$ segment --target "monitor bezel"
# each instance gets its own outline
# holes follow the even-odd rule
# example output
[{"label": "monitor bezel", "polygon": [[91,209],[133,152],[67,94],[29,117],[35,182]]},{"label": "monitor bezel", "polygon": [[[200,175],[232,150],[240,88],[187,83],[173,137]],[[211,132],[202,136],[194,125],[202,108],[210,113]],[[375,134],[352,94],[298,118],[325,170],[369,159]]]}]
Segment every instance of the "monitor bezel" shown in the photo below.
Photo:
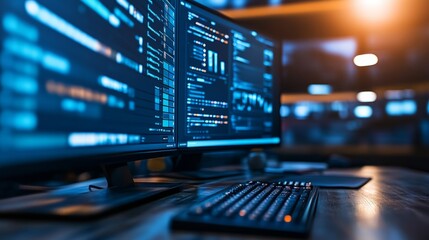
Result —
[{"label": "monitor bezel", "polygon": [[104,165],[132,162],[157,157],[173,156],[177,154],[177,148],[174,148],[165,150],[164,149],[158,150],[128,152],[97,154],[89,154],[76,157],[52,158],[38,159],[33,161],[23,162],[17,162],[16,164],[0,165],[0,169],[2,173],[0,176],[0,180],[8,180],[21,179],[27,177],[32,177],[39,176],[43,173],[63,172],[72,171],[82,171],[94,169]]},{"label": "monitor bezel", "polygon": [[[180,144],[178,130],[177,133],[177,144],[178,152],[182,154],[195,153],[199,153],[212,151],[244,150],[266,148],[273,148],[281,146],[282,142],[281,131],[281,119],[280,115],[281,99],[281,83],[280,79],[281,73],[281,43],[277,38],[263,34],[259,34],[275,43],[274,44],[274,51],[275,55],[274,60],[274,85],[279,87],[274,87],[274,99],[273,103],[276,104],[276,110],[274,116],[274,122],[276,126],[276,130],[277,135],[271,137],[275,138],[279,138],[279,142],[275,144],[260,144],[238,145],[219,146],[199,147],[181,147]],[[251,31],[253,30],[243,26],[233,19],[216,10],[212,9],[192,0],[179,0],[178,11],[179,19],[181,16],[181,1],[188,3],[204,10],[216,16],[231,22],[241,28]],[[178,126],[183,125],[184,121],[177,116]],[[178,82],[180,80],[182,69],[178,68],[177,75],[178,73]],[[178,55],[182,56],[183,49],[179,47],[178,51]],[[178,106],[181,102],[176,100],[176,108],[179,109]],[[179,46],[181,46],[180,43],[183,39],[179,37]],[[178,97],[181,94],[179,86],[178,91]],[[180,29],[178,27],[177,31],[179,36]]]}]

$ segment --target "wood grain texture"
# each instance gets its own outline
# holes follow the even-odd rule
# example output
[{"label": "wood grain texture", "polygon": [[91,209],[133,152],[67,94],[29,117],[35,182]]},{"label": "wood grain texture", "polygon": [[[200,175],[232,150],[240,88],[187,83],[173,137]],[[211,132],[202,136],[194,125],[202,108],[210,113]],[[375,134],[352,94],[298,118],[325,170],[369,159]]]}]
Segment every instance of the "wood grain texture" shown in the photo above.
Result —
[{"label": "wood grain texture", "polygon": [[[429,174],[398,168],[365,167],[360,169],[346,170],[331,170],[327,173],[372,177],[371,181],[358,190],[334,189],[321,189],[315,220],[310,239],[387,239],[391,240],[402,239],[429,239]],[[95,221],[75,222],[0,219],[0,238],[9,240],[18,239],[244,239],[267,239],[267,236],[259,237],[244,235],[233,235],[216,233],[186,232],[170,231],[169,222],[173,215],[197,199],[205,196],[221,188],[225,184],[222,180],[217,182],[187,189],[181,193]],[[256,176],[230,178],[228,182],[243,181]]]}]

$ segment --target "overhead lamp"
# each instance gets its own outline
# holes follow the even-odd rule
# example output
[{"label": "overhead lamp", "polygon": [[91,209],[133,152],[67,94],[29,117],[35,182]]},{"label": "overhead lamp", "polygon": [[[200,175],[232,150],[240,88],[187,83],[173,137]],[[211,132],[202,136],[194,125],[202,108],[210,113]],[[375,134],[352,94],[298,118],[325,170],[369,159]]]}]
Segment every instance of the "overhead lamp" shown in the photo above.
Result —
[{"label": "overhead lamp", "polygon": [[359,92],[357,95],[357,100],[360,102],[368,103],[369,102],[375,102],[377,98],[377,94],[375,92],[369,91],[362,91],[364,92]]},{"label": "overhead lamp", "polygon": [[356,66],[361,67],[366,67],[376,65],[378,62],[378,57],[374,54],[362,54],[356,56],[353,61]]}]

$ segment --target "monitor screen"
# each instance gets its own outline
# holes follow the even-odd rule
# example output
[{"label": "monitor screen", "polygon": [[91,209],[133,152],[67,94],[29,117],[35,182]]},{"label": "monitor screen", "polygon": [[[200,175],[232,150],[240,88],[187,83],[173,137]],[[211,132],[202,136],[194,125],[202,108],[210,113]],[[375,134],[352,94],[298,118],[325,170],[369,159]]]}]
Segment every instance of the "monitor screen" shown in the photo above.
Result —
[{"label": "monitor screen", "polygon": [[176,52],[175,48],[176,36],[175,32],[176,4],[174,0],[141,1],[137,0],[92,0],[70,1],[34,0],[16,0],[0,2],[0,166],[36,161],[63,159],[74,157],[73,161],[84,156],[175,149],[175,62]]},{"label": "monitor screen", "polygon": [[257,33],[241,27],[227,19],[200,6],[192,4],[188,1],[180,1],[179,14],[182,20],[179,24],[179,54],[184,57],[180,59],[179,67],[178,96],[178,123],[181,127],[178,131],[179,148],[202,148],[275,144],[280,143],[279,132],[279,109],[278,84],[276,80],[276,61],[277,47],[273,40]]}]

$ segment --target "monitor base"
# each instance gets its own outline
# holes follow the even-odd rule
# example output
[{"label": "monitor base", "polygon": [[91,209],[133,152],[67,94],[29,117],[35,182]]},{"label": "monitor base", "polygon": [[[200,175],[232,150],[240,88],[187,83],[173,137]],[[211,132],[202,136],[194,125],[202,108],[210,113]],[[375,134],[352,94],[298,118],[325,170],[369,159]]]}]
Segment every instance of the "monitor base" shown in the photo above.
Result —
[{"label": "monitor base", "polygon": [[109,189],[105,189],[84,193],[73,194],[52,192],[8,199],[4,200],[0,202],[0,217],[25,218],[35,218],[42,219],[51,218],[58,219],[79,220],[92,219],[100,217],[132,207],[140,205],[169,195],[178,192],[180,188],[179,184],[157,184],[146,184],[128,188]]},{"label": "monitor base", "polygon": [[82,192],[82,188],[61,189],[45,193],[31,195],[7,199],[0,201],[0,217],[17,218],[34,218],[45,219],[49,218],[71,220],[81,220],[97,218],[135,206],[147,203],[178,192],[180,191],[182,185],[174,183],[151,183],[135,184],[126,164],[113,165],[103,166],[106,176],[107,182],[109,187],[104,189],[97,186],[93,187],[89,187],[87,191]]}]

